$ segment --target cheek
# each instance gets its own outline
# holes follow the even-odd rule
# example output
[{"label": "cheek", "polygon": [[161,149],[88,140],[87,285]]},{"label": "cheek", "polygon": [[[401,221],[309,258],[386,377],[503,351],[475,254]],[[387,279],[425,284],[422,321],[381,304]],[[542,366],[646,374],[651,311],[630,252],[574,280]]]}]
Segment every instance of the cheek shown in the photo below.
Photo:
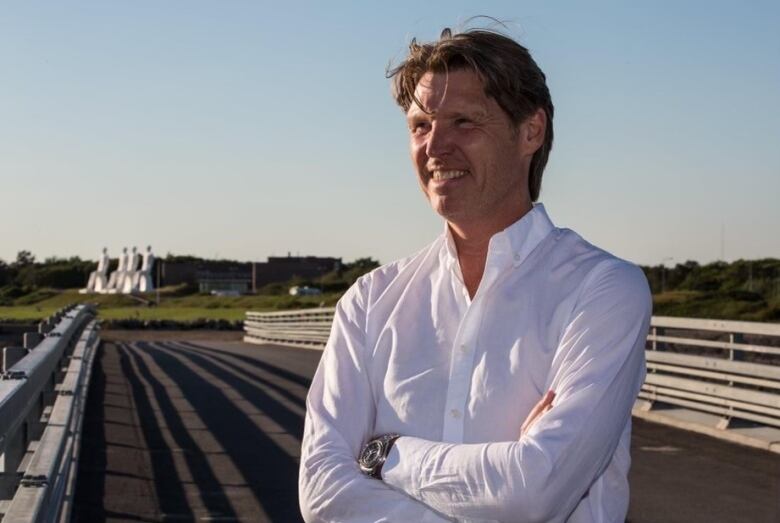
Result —
[{"label": "cheek", "polygon": [[427,157],[425,154],[425,148],[418,145],[412,143],[410,147],[410,155],[413,163],[419,172],[424,168],[427,161]]}]

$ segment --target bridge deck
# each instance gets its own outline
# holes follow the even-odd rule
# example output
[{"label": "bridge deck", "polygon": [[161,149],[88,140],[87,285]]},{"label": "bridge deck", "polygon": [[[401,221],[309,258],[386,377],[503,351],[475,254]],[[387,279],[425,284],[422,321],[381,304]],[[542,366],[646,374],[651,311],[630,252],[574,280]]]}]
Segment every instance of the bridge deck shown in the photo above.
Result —
[{"label": "bridge deck", "polygon": [[[296,478],[306,390],[321,353],[315,351],[243,344],[239,342],[168,341],[158,342],[105,343],[95,368],[85,424],[74,513],[75,521],[264,521],[293,522],[301,520],[298,512]],[[703,436],[635,420],[630,522],[657,522],[780,521],[780,457],[776,454],[740,447]]]}]

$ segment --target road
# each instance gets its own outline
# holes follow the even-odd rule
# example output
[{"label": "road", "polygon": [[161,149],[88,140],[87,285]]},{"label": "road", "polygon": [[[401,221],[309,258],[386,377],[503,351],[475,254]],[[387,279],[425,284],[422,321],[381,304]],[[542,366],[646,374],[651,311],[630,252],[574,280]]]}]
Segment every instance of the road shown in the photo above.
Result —
[{"label": "road", "polygon": [[[305,395],[320,355],[318,351],[246,344],[240,342],[171,340],[105,343],[96,364],[87,407],[74,512],[74,521],[255,521],[300,522],[297,503],[297,469],[305,403]],[[635,420],[633,440],[632,494],[629,518],[630,523],[661,522],[725,522],[780,523],[780,455],[721,442],[712,438]]]}]

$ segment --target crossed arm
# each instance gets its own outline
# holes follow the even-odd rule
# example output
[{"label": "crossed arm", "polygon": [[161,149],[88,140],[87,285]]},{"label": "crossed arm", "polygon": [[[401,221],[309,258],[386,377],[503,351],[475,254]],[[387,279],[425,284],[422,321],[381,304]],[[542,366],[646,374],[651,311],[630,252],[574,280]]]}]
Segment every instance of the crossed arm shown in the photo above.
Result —
[{"label": "crossed arm", "polygon": [[365,330],[363,304],[357,288],[353,286],[337,307],[330,338],[308,394],[299,479],[299,498],[303,517],[308,522],[331,522],[354,523],[377,522],[445,522],[450,520],[422,503],[380,481],[364,476],[358,467],[357,458],[362,447],[372,435],[375,415],[374,402],[361,355]]},{"label": "crossed arm", "polygon": [[[565,521],[594,482],[607,467],[630,416],[630,410],[644,376],[644,343],[651,311],[645,278],[620,265],[617,271],[605,271],[577,304],[558,346],[547,383],[556,393],[554,408],[550,409],[543,400],[525,425],[525,433],[516,441],[469,444],[447,444],[407,436],[398,439],[383,470],[383,482],[362,476],[356,462],[361,446],[373,435],[374,401],[351,401],[355,398],[371,398],[372,392],[361,355],[365,326],[347,317],[360,318],[359,310],[347,314],[339,305],[330,342],[310,391],[301,464],[300,497],[306,521],[446,521],[452,519],[483,521]],[[359,295],[343,306],[361,308]]]}]

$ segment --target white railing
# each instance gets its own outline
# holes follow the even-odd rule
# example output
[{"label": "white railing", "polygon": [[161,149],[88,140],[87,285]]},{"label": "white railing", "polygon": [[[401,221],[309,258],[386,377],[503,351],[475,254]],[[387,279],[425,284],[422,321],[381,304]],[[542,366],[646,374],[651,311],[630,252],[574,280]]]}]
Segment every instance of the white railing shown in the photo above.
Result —
[{"label": "white railing", "polygon": [[82,423],[93,360],[99,342],[92,309],[88,306],[78,306],[57,314],[54,318],[41,324],[40,333],[45,337],[28,350],[21,348],[7,348],[4,368],[0,385],[0,515],[1,523],[68,521],[72,505]]},{"label": "white railing", "polygon": [[[780,324],[663,317],[653,317],[646,352],[648,372],[633,413],[658,421],[667,422],[665,415],[674,414],[684,427],[719,436],[727,429],[746,425],[780,429]],[[246,312],[244,341],[255,343],[270,343],[322,349],[327,341],[334,308],[267,313]],[[770,438],[757,443],[739,437],[729,438],[780,452],[780,432],[764,431]],[[684,420],[689,411],[700,414],[694,423],[686,424]],[[711,421],[713,431],[703,426]],[[706,421],[701,415],[712,416]]]},{"label": "white railing", "polygon": [[675,425],[722,437],[727,431],[730,439],[780,452],[780,324],[664,317],[653,317],[646,355],[648,371],[634,413],[657,422],[672,417]]},{"label": "white railing", "polygon": [[267,313],[247,312],[244,324],[245,335],[244,340],[253,343],[268,343],[319,349],[323,348],[328,338],[335,308],[319,308],[317,309],[309,309]]}]

